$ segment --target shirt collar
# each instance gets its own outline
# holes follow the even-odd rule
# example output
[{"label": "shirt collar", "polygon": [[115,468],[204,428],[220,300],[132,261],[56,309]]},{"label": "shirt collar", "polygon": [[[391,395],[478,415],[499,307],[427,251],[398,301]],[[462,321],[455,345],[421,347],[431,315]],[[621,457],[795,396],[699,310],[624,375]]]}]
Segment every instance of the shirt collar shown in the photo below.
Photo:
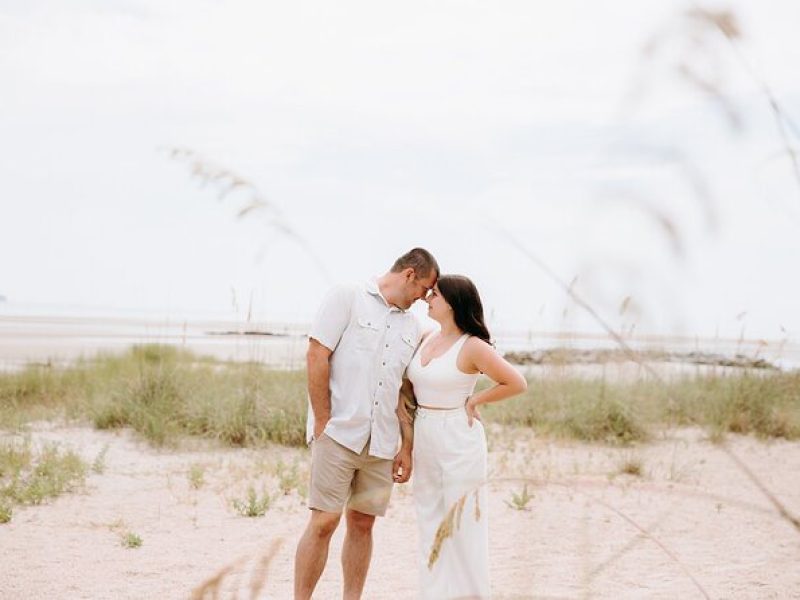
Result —
[{"label": "shirt collar", "polygon": [[390,304],[388,302],[379,289],[377,276],[373,276],[367,280],[365,287],[367,292],[372,295],[377,297],[391,311],[407,312],[405,310]]}]

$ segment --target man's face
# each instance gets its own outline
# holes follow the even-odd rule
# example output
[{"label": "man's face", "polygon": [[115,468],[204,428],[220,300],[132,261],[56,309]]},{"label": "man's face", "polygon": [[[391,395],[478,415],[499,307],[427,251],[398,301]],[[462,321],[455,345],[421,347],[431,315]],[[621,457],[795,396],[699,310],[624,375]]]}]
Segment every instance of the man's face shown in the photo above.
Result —
[{"label": "man's face", "polygon": [[423,299],[427,296],[436,284],[437,277],[435,272],[431,272],[429,276],[421,279],[413,269],[408,269],[404,286],[404,305],[399,308],[408,309],[415,301]]}]

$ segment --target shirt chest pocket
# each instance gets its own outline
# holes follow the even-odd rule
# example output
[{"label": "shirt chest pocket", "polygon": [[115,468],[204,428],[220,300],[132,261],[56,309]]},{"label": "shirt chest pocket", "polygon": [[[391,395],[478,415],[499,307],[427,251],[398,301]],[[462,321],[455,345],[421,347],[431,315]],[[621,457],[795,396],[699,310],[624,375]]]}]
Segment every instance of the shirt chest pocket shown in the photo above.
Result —
[{"label": "shirt chest pocket", "polygon": [[378,346],[380,339],[380,329],[375,320],[365,317],[359,317],[357,320],[354,333],[355,337],[355,346],[357,350],[368,352],[373,352],[377,351]]}]

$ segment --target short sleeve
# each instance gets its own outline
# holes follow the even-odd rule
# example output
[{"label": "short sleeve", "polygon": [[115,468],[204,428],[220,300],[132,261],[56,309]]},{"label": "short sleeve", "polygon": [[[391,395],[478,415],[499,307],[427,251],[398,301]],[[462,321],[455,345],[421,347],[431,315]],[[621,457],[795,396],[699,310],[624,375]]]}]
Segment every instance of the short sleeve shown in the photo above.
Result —
[{"label": "short sleeve", "polygon": [[334,351],[350,321],[350,313],[353,300],[354,288],[342,285],[332,288],[326,295],[312,323],[308,338],[313,338],[330,350]]}]

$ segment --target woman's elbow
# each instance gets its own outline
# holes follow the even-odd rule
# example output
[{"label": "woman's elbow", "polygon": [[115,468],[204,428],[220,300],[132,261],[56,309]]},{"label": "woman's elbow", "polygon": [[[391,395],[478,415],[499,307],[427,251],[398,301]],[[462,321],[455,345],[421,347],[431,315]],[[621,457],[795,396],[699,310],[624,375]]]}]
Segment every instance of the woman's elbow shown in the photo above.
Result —
[{"label": "woman's elbow", "polygon": [[518,374],[515,383],[515,395],[522,394],[527,390],[528,384],[527,380],[522,374]]}]

